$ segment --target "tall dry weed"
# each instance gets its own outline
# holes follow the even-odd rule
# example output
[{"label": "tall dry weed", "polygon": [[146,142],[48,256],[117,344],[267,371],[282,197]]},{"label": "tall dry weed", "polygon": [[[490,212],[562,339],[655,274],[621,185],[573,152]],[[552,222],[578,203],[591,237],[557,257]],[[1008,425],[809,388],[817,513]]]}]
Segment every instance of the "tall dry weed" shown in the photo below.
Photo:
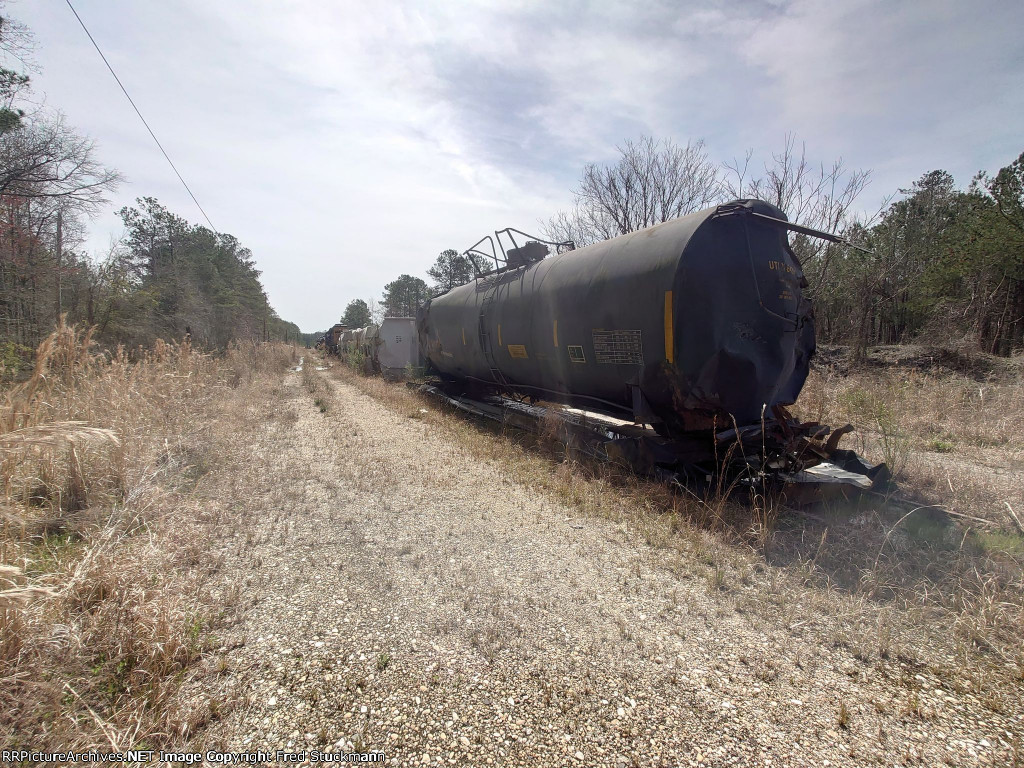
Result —
[{"label": "tall dry weed", "polygon": [[1012,375],[981,382],[959,373],[938,373],[905,368],[867,369],[849,371],[813,370],[798,404],[798,415],[831,424],[854,423],[859,444],[854,446],[872,460],[889,462],[899,473],[903,490],[929,503],[940,504],[954,512],[1001,526],[1016,527],[1005,505],[1017,510],[1024,508],[1024,486],[1018,479],[1024,468],[1024,380]]},{"label": "tall dry weed", "polygon": [[221,606],[211,605],[202,585],[218,563],[207,555],[215,520],[189,493],[200,469],[213,467],[217,412],[226,402],[248,396],[247,385],[258,386],[259,376],[283,370],[295,351],[279,345],[241,345],[219,358],[196,351],[188,344],[158,342],[150,349],[98,351],[90,333],[62,323],[37,349],[34,367],[28,379],[0,394],[0,680],[0,744],[62,749],[174,743],[195,719],[175,701],[175,693],[190,665],[203,653]]},{"label": "tall dry weed", "polygon": [[[949,670],[954,675],[995,663],[1006,680],[1020,679],[1024,666],[1019,639],[1024,628],[1024,541],[1011,510],[1024,508],[1024,486],[1018,480],[1024,468],[1024,383],[1013,371],[981,381],[961,373],[894,366],[837,371],[828,369],[812,371],[797,407],[800,416],[833,424],[854,423],[859,444],[854,446],[871,460],[885,460],[899,469],[899,494],[915,503],[894,505],[878,500],[864,502],[844,525],[836,521],[830,529],[831,542],[816,564],[829,581],[871,601],[900,606],[931,617],[936,626],[953,629],[941,641],[959,643],[962,668]],[[800,543],[793,537],[780,539],[779,559],[799,559],[804,531]]]}]

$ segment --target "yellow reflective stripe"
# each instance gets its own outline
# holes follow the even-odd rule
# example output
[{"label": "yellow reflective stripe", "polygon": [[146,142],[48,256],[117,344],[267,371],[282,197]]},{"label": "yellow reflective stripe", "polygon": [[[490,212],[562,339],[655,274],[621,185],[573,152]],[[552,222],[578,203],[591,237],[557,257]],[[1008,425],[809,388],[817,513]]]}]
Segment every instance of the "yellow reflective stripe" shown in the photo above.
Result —
[{"label": "yellow reflective stripe", "polygon": [[665,346],[665,358],[670,364],[674,363],[674,348],[673,325],[672,291],[666,291],[664,302],[664,324]]},{"label": "yellow reflective stripe", "polygon": [[462,340],[464,347],[466,344],[465,330],[463,326],[462,331]]},{"label": "yellow reflective stripe", "polygon": [[553,337],[554,347],[558,348],[558,331],[557,318],[553,324]]}]

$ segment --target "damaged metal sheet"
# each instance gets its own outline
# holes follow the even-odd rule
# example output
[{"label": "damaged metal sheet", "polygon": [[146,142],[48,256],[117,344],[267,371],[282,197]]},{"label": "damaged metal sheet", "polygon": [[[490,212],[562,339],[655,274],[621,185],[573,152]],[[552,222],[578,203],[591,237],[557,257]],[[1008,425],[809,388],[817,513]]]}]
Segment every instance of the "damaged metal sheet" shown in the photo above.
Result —
[{"label": "damaged metal sheet", "polygon": [[838,498],[849,499],[858,493],[873,489],[873,482],[867,475],[847,471],[829,462],[821,463],[793,473],[779,473],[778,478],[783,483],[783,491],[788,503],[798,506],[808,505]]}]

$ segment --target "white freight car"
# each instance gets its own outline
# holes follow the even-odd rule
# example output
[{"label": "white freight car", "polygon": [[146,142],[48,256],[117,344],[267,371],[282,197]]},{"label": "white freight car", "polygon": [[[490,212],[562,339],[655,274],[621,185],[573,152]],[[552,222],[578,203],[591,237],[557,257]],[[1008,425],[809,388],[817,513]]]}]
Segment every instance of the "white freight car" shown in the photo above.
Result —
[{"label": "white freight car", "polygon": [[402,317],[389,317],[383,319],[378,331],[376,358],[379,369],[383,375],[390,377],[402,377],[409,365],[419,365],[419,350],[414,318]]}]

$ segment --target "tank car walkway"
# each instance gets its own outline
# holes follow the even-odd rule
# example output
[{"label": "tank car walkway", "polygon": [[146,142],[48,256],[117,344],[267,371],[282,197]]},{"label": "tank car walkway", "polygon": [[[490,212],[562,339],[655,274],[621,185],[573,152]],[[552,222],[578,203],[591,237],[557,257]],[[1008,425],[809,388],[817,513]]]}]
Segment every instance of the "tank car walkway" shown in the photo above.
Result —
[{"label": "tank car walkway", "polygon": [[[225,577],[255,601],[226,641],[228,670],[212,683],[232,709],[201,733],[199,746],[239,750],[382,750],[392,765],[768,765],[985,764],[996,759],[989,712],[967,701],[945,707],[946,716],[924,722],[901,709],[901,695],[850,654],[799,630],[805,606],[766,603],[764,575],[741,574],[727,593],[707,578],[707,563],[668,563],[669,555],[637,540],[622,524],[591,518],[578,519],[552,496],[518,484],[493,463],[474,457],[453,435],[378,401],[339,379],[329,378],[336,393],[329,414],[321,414],[301,384],[301,373],[288,373],[275,428],[259,431],[238,482],[260,490],[243,555],[229,560]],[[922,669],[919,701],[930,707],[929,675]]]}]

